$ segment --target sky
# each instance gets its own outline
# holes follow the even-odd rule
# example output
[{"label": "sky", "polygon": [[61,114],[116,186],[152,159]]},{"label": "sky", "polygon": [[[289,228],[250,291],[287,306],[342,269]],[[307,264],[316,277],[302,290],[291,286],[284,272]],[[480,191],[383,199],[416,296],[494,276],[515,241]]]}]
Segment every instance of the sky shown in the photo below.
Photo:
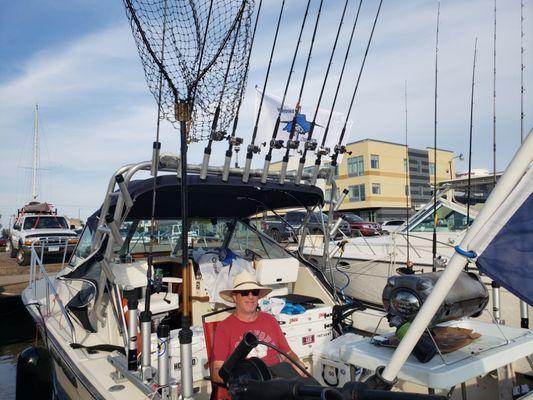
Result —
[{"label": "sky", "polygon": [[[123,164],[150,159],[156,127],[157,105],[147,86],[142,67],[122,2],[105,0],[22,0],[0,2],[0,222],[6,226],[10,215],[29,200],[31,185],[32,141],[35,104],[39,103],[40,165],[38,199],[53,203],[61,214],[84,219],[100,206],[111,174]],[[428,0],[384,0],[381,12],[350,117],[353,123],[348,142],[367,138],[404,143],[406,122],[405,89],[407,84],[407,133],[409,146],[422,149],[433,146],[434,120],[435,40],[437,2]],[[494,0],[443,0],[441,4],[438,61],[438,147],[467,155],[470,124],[470,104],[474,40],[478,40],[474,92],[472,168],[492,168],[492,121]],[[505,169],[520,144],[520,0],[497,0],[496,117],[497,170]],[[249,143],[254,119],[254,87],[263,83],[275,26],[281,0],[265,0],[252,54],[246,94],[241,111],[238,135]],[[344,0],[325,0],[302,103],[314,108],[324,76]],[[306,0],[288,0],[277,46],[266,93],[281,97],[289,69]],[[343,113],[347,110],[377,7],[378,0],[364,0],[336,110]],[[524,136],[533,126],[533,2],[524,0]],[[358,1],[349,0],[348,11],[322,104],[324,108],[330,107]],[[319,0],[311,0],[310,19],[303,36],[302,48],[297,59],[287,98],[288,104],[295,104]],[[162,151],[179,152],[179,133],[165,121],[161,131]],[[200,163],[205,142],[190,146],[189,162]],[[221,165],[226,144],[214,145],[212,163]],[[467,161],[456,164],[459,171],[467,168]],[[259,168],[264,155],[255,158]]]}]

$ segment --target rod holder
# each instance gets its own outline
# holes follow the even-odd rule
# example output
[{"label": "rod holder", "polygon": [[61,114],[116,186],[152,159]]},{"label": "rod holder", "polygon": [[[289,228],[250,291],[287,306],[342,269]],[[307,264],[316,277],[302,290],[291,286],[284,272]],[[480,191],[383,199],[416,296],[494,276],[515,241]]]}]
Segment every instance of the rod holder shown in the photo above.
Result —
[{"label": "rod holder", "polygon": [[521,328],[528,329],[529,329],[529,320],[528,305],[525,301],[521,300],[520,301],[520,310],[521,324]]},{"label": "rod holder", "polygon": [[181,373],[182,395],[182,399],[192,399],[194,390],[193,383],[193,377],[192,372],[193,368],[192,345],[192,340],[193,334],[190,328],[188,326],[181,329],[178,335],[180,343],[180,353]]},{"label": "rod holder", "polygon": [[118,227],[116,222],[111,214],[108,214],[105,219],[106,220],[106,224],[109,229],[112,236],[113,236],[113,240],[116,245],[120,247],[122,246],[124,242],[121,235]]},{"label": "rod holder", "polygon": [[342,217],[341,217],[337,219],[337,220],[330,231],[329,235],[331,239],[332,238],[335,238],[335,236],[340,226],[343,221]]},{"label": "rod holder", "polygon": [[320,166],[320,162],[317,164],[315,163],[311,179],[311,185],[315,185],[318,178],[319,170]]},{"label": "rod holder", "polygon": [[245,166],[242,179],[243,183],[247,183],[249,181],[250,169],[251,169],[252,157],[247,155],[245,163]]},{"label": "rod holder", "polygon": [[284,184],[286,176],[287,171],[288,161],[284,158],[282,162],[279,179],[279,183],[282,185]]},{"label": "rod holder", "polygon": [[127,188],[124,178],[122,174],[120,174],[115,176],[115,179],[118,186],[122,195],[123,200],[127,208],[131,208],[133,205],[133,200],[132,200]]},{"label": "rod holder", "polygon": [[491,285],[492,289],[493,301],[493,314],[494,318],[499,325],[502,321],[501,320],[500,307],[500,286],[497,282],[493,281],[492,281]]},{"label": "rod holder", "polygon": [[349,191],[346,187],[345,190],[344,188],[340,197],[335,205],[333,209],[333,212],[337,212],[343,202],[346,198],[349,193]]},{"label": "rod holder", "polygon": [[206,148],[204,152],[202,164],[201,166],[200,177],[201,180],[206,180],[210,157],[211,153],[210,149]]},{"label": "rod holder", "polygon": [[157,353],[158,363],[158,384],[161,389],[161,397],[164,399],[168,399],[170,396],[169,381],[169,363],[170,341],[170,329],[168,325],[162,323],[157,327],[158,347]]},{"label": "rod holder", "polygon": [[261,183],[265,184],[267,181],[269,168],[270,164],[270,161],[266,156],[265,160],[261,178]]},{"label": "rod holder", "polygon": [[141,327],[141,341],[142,345],[141,362],[141,371],[143,381],[148,381],[152,380],[153,376],[153,370],[151,364],[151,329],[152,313],[149,311],[142,311],[139,318]]},{"label": "rod holder", "polygon": [[161,142],[157,141],[156,140],[153,144],[152,164],[151,167],[151,176],[155,177],[157,175],[159,159],[160,152],[161,146]]},{"label": "rod holder", "polygon": [[223,168],[222,177],[222,181],[227,182],[229,178],[229,172],[231,164],[232,153],[228,151],[226,154]]},{"label": "rod holder", "polygon": [[303,158],[301,158],[297,169],[297,173],[295,179],[295,184],[298,185],[300,184],[302,178],[305,161]]},{"label": "rod holder", "polygon": [[137,370],[137,327],[138,305],[138,300],[134,299],[128,299],[128,333],[129,337],[128,344],[128,370],[133,371]]}]

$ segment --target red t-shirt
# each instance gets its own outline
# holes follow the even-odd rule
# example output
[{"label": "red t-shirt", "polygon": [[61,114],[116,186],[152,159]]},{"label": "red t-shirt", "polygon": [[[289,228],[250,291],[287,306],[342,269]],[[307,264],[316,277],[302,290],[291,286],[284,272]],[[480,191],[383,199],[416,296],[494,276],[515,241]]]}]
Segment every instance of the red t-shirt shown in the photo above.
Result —
[{"label": "red t-shirt", "polygon": [[[261,341],[273,344],[286,352],[291,351],[287,341],[276,320],[272,315],[258,311],[258,316],[253,322],[246,322],[239,320],[236,316],[231,315],[217,325],[215,333],[213,352],[213,357],[214,361],[225,361],[239,343],[245,333],[252,332]],[[279,353],[276,351],[263,345],[259,345],[250,352],[249,357],[257,357],[262,359],[267,365],[271,365],[280,362]]]}]

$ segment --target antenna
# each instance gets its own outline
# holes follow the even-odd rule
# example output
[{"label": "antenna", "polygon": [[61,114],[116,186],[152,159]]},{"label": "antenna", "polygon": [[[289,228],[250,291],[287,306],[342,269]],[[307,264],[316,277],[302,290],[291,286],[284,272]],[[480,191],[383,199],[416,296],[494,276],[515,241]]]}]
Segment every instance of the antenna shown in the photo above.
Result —
[{"label": "antenna", "polygon": [[476,60],[477,48],[477,36],[475,42],[472,74],[471,93],[470,116],[469,144],[469,156],[468,161],[469,165],[468,167],[467,202],[467,229],[469,226],[470,212],[471,190],[471,179],[472,149],[473,115],[474,97],[475,75]]},{"label": "antenna", "polygon": [[438,102],[438,98],[437,94],[438,90],[438,45],[439,33],[440,11],[440,0],[438,4],[436,35],[435,58],[434,89],[434,157],[433,196],[433,237],[432,248],[433,264],[432,271],[435,272],[436,268],[437,239],[436,231],[437,219],[436,209],[437,205],[437,122]]},{"label": "antenna", "polygon": [[37,189],[38,191],[37,182],[37,172],[39,168],[39,132],[38,109],[38,104],[35,105],[34,122],[34,128],[33,147],[33,151],[32,174],[32,200],[36,200],[38,196]]}]

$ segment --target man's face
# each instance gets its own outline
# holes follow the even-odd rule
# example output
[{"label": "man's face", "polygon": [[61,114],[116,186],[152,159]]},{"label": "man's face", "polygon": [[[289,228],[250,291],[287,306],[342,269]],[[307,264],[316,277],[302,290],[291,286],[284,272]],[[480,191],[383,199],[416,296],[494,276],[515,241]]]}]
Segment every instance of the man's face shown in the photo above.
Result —
[{"label": "man's face", "polygon": [[238,312],[250,314],[256,311],[258,304],[258,295],[254,295],[253,291],[245,291],[241,292],[233,292],[233,297],[236,305],[236,309]]}]

